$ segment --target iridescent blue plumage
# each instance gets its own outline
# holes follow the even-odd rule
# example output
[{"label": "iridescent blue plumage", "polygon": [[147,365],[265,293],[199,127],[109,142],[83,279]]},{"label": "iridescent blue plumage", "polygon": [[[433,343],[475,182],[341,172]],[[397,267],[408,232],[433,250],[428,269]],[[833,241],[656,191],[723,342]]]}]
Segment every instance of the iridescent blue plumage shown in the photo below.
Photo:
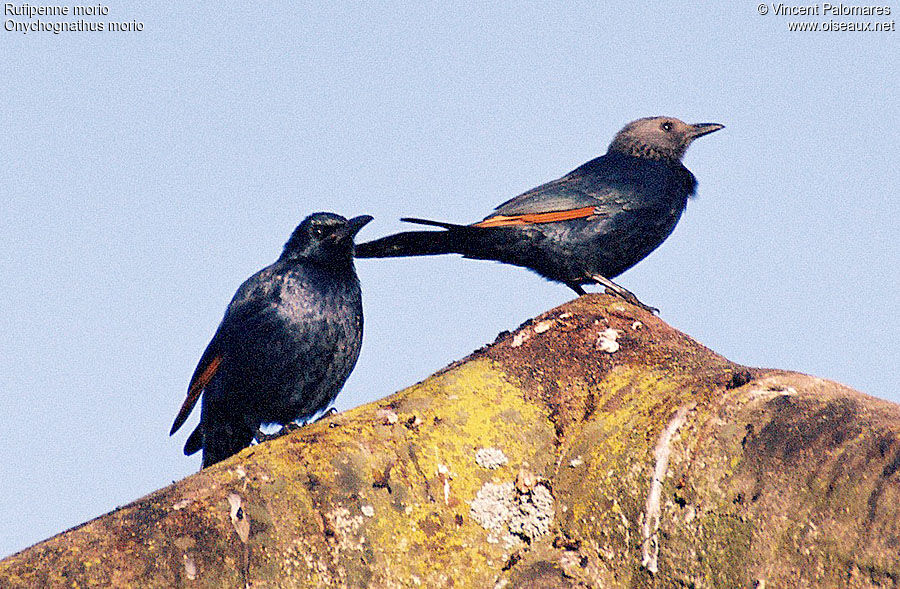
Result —
[{"label": "iridescent blue plumage", "polygon": [[363,322],[360,286],[353,265],[353,237],[372,217],[364,216],[348,220],[330,213],[317,213],[308,217],[296,228],[278,260],[246,280],[236,292],[217,331],[203,354],[192,379],[187,398],[170,432],[179,430],[202,392],[201,422],[185,443],[185,455],[203,449],[203,467],[228,457],[250,444],[261,424],[286,424],[311,417],[328,407],[338,393],[355,365],[361,347]]}]

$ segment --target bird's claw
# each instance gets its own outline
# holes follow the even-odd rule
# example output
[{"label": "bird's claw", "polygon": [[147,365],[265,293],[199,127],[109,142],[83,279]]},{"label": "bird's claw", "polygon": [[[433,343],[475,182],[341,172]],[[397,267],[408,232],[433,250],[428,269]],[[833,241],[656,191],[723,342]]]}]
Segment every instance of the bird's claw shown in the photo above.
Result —
[{"label": "bird's claw", "polygon": [[659,313],[659,309],[642,303],[633,293],[610,280],[600,275],[594,275],[591,279],[605,287],[606,294],[617,296],[627,302],[649,312],[654,315]]},{"label": "bird's claw", "polygon": [[626,290],[627,295],[623,295],[611,289],[606,289],[606,292],[622,298],[627,302],[643,309],[655,315],[659,313],[659,309],[642,303],[635,295]]},{"label": "bird's claw", "polygon": [[[303,424],[295,422],[291,422],[284,425],[277,431],[271,434],[267,434],[258,429],[254,437],[258,443],[262,443],[268,441],[284,436],[303,427],[305,425]],[[338,413],[337,409],[334,406],[325,411],[317,418],[314,421],[305,423],[314,423]]]}]

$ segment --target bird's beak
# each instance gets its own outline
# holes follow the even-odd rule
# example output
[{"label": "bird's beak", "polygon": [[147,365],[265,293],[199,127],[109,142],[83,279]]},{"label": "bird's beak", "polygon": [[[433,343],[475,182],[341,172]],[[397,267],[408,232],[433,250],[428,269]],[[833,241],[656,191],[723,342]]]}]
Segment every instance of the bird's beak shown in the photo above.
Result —
[{"label": "bird's beak", "polygon": [[342,241],[345,239],[353,239],[360,230],[374,218],[368,215],[361,215],[348,220],[346,224],[334,232],[333,235],[336,241]]},{"label": "bird's beak", "polygon": [[689,132],[689,136],[692,140],[719,130],[724,128],[724,125],[716,123],[699,123],[691,125],[691,128]]}]

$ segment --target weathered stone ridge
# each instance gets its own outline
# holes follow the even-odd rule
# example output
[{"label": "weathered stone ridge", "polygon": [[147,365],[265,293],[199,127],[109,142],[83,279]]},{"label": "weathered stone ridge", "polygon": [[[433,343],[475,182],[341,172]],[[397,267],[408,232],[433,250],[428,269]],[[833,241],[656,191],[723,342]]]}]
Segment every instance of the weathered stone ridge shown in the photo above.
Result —
[{"label": "weathered stone ridge", "polygon": [[795,586],[890,587],[900,585],[900,407],[827,381],[796,373],[746,368],[728,361],[647,313],[605,296],[587,295],[544,314],[426,380],[385,399],[321,421],[285,437],[249,448],[232,458],[0,562],[0,586],[279,587],[786,587]]}]

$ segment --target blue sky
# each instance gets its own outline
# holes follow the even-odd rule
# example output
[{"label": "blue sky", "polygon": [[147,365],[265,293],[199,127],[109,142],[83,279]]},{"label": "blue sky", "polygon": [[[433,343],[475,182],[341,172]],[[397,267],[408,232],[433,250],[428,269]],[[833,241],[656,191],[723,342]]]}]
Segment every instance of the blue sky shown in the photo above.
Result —
[{"label": "blue sky", "polygon": [[[197,471],[200,459],[180,454],[197,415],[172,439],[167,434],[193,369],[238,284],[275,259],[294,226],[313,210],[376,217],[359,235],[367,240],[403,228],[397,218],[407,215],[461,222],[478,221],[499,203],[603,153],[616,130],[633,118],[661,114],[728,127],[693,144],[684,161],[699,179],[699,190],[670,240],[618,282],[661,310],[661,318],[737,363],[809,372],[897,402],[898,318],[900,95],[899,33],[788,32],[790,20],[887,20],[900,16],[900,5],[887,17],[761,17],[755,3],[647,4],[567,3],[243,4],[226,7],[166,2],[112,5],[106,20],[143,22],[140,33],[0,33],[2,88],[0,198],[0,407],[7,420],[0,471],[0,557]],[[341,410],[382,397],[421,379],[542,311],[571,299],[572,292],[521,269],[449,257],[358,262],[367,322],[362,356],[336,405]]]}]

